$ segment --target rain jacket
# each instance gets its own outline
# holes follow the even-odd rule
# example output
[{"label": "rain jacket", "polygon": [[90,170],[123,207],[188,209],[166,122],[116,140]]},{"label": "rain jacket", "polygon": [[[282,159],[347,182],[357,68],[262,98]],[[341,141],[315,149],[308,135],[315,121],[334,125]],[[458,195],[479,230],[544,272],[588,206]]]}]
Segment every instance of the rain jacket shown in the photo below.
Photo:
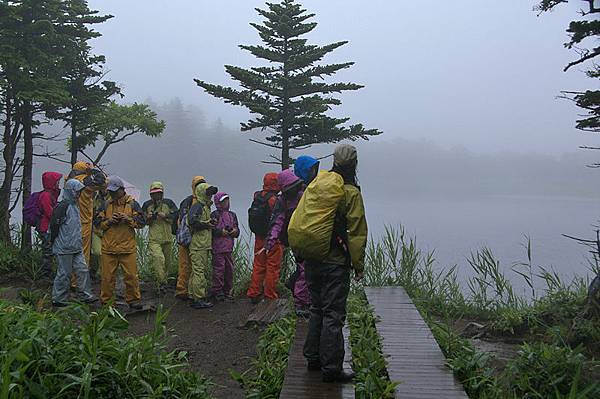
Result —
[{"label": "rain jacket", "polygon": [[80,215],[77,198],[77,193],[86,187],[76,179],[69,179],[65,185],[63,193],[63,201],[68,204],[65,215],[64,221],[60,226],[58,235],[53,244],[53,253],[57,255],[76,254],[82,252],[83,246],[82,240]]},{"label": "rain jacket", "polygon": [[[148,240],[152,242],[161,243],[165,243],[172,242],[173,238],[172,231],[172,223],[177,217],[177,207],[173,201],[164,197],[161,201],[155,203],[152,199],[147,201],[143,204],[142,209],[146,222],[149,227],[148,234]],[[163,213],[167,216],[166,220],[159,219],[156,215],[158,213]]]},{"label": "rain jacket", "polygon": [[350,184],[344,184],[344,196],[338,208],[338,214],[344,218],[346,235],[345,239],[348,250],[346,254],[339,246],[332,246],[328,257],[325,263],[340,265],[345,265],[349,264],[358,272],[362,272],[364,268],[365,249],[367,244],[368,230],[365,214],[363,198],[359,188]]},{"label": "rain jacket", "polygon": [[[110,199],[105,202],[99,210],[96,223],[104,233],[102,237],[102,254],[128,254],[136,252],[136,244],[135,229],[142,228],[145,222],[141,208],[137,202],[129,195],[125,194],[123,197],[117,200]],[[109,222],[113,215],[118,212],[123,213],[131,218],[127,223],[111,224]]]},{"label": "rain jacket", "polygon": [[[267,236],[265,248],[270,251],[275,245],[279,241],[287,246],[287,228],[291,217],[299,202],[299,201],[303,194],[303,189],[300,189],[296,196],[288,199],[285,195],[281,194],[278,195],[273,211],[269,228],[269,232]],[[281,188],[284,189],[296,183],[300,179],[296,176],[288,169],[278,174],[278,183]]]},{"label": "rain jacket", "polygon": [[[228,194],[220,192],[214,196],[216,209],[211,215],[211,219],[217,220],[217,224],[213,231],[213,236],[212,249],[214,254],[229,253],[233,252],[234,244],[234,239],[239,237],[239,226],[237,217],[235,213],[229,210],[229,205],[225,208],[221,202],[221,199]],[[234,237],[223,234],[223,231],[228,229],[235,229],[236,233]]]},{"label": "rain jacket", "polygon": [[81,193],[79,200],[80,216],[82,225],[88,225],[92,223],[94,218],[94,211],[93,207],[94,197],[94,193],[100,189],[101,185],[93,178],[88,173],[93,166],[91,164],[80,161],[73,164],[73,169],[69,175],[69,178],[74,178],[84,184],[85,188]]},{"label": "rain jacket", "polygon": [[189,220],[193,232],[192,239],[192,244],[195,249],[212,249],[212,228],[209,224],[211,219],[210,202],[210,198],[206,192],[211,186],[206,183],[201,183],[196,186],[194,194],[195,205],[199,205],[201,208],[194,216],[190,210]]},{"label": "rain jacket", "polygon": [[196,203],[196,199],[195,190],[196,186],[201,182],[205,181],[204,176],[195,176],[192,180],[192,194],[184,199],[180,204],[179,208],[177,226],[179,226],[184,213],[187,213],[192,205]]},{"label": "rain jacket", "polygon": [[57,203],[58,198],[60,194],[59,183],[62,177],[62,174],[55,172],[46,172],[42,174],[42,180],[43,190],[39,195],[38,200],[38,204],[40,211],[40,220],[37,228],[37,232],[44,233],[48,232],[49,225],[53,210]]},{"label": "rain jacket", "polygon": [[303,180],[305,184],[309,184],[311,182],[309,181],[311,170],[315,165],[319,164],[319,161],[314,158],[310,156],[303,155],[297,158],[294,165],[294,172],[296,176]]}]

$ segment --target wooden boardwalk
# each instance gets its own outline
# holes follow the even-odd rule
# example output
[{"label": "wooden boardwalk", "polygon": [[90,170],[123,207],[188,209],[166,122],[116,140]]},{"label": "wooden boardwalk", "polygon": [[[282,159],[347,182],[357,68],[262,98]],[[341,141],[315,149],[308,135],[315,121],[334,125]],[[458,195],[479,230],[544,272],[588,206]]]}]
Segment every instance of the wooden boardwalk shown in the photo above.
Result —
[{"label": "wooden boardwalk", "polygon": [[416,399],[441,398],[450,399],[459,398],[464,399],[468,398],[461,384],[454,377],[452,372],[445,364],[445,358],[430,330],[404,289],[400,287],[386,287],[376,288],[370,287],[365,289],[366,296],[376,315],[381,320],[375,325],[382,340],[382,349],[388,363],[388,374],[391,380],[400,382],[396,389],[396,397],[404,399]]},{"label": "wooden boardwalk", "polygon": [[[280,395],[280,399],[310,398],[313,399],[348,399],[356,397],[353,384],[339,384],[323,383],[321,379],[321,373],[318,371],[308,371],[306,365],[306,361],[303,355],[303,346],[308,329],[308,322],[299,318],[296,325],[296,333],[289,356],[287,368],[283,385]],[[351,352],[348,343],[349,330],[344,327],[344,333],[346,348],[344,366],[345,369],[351,369]]]}]

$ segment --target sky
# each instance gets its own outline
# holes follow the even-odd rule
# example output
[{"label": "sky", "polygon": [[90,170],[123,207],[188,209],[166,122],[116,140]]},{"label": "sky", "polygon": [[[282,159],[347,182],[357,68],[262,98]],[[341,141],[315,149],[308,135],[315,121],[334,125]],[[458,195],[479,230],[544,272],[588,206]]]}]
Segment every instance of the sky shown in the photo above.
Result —
[{"label": "sky", "polygon": [[[577,17],[577,1],[540,16],[532,9],[537,2],[528,0],[479,1],[471,0],[427,2],[415,1],[303,0],[304,7],[316,14],[317,27],[308,38],[317,45],[348,39],[348,44],[327,57],[326,62],[355,61],[355,67],[337,74],[335,80],[365,84],[364,90],[342,94],[343,105],[331,112],[385,131],[380,140],[406,139],[431,141],[450,148],[457,147],[480,153],[499,152],[533,152],[553,155],[575,151],[580,144],[597,145],[598,140],[573,128],[579,110],[571,103],[557,98],[561,90],[579,90],[592,87],[598,82],[586,78],[579,67],[565,73],[561,70],[576,55],[563,47],[568,38],[565,30],[570,20]],[[254,8],[264,6],[264,2],[252,0],[90,0],[90,7],[116,17],[97,28],[104,35],[93,43],[96,52],[107,56],[108,78],[121,84],[127,102],[151,100],[163,102],[178,96],[184,103],[197,105],[212,119],[219,117],[228,125],[236,126],[248,116],[247,112],[212,98],[195,85],[193,78],[226,85],[232,84],[223,65],[253,66],[263,64],[238,48],[238,44],[256,44],[260,39],[249,23],[261,21]]]}]

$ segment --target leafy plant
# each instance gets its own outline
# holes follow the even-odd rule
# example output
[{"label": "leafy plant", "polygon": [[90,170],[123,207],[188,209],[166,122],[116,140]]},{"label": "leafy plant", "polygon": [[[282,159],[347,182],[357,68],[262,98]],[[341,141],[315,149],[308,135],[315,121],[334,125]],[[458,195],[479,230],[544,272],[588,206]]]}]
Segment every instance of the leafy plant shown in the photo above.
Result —
[{"label": "leafy plant", "polygon": [[17,306],[0,301],[0,398],[44,397],[61,398],[209,398],[210,383],[206,379],[186,370],[185,352],[166,352],[164,342],[165,330],[164,323],[167,313],[159,309],[155,321],[155,328],[152,333],[139,337],[124,336],[120,333],[127,328],[128,322],[114,309],[109,307],[90,313],[86,308],[74,306],[58,313],[37,313],[27,306]]},{"label": "leafy plant", "polygon": [[[527,343],[522,346],[517,357],[507,367],[507,377],[511,391],[516,397],[529,398],[546,398],[558,395],[567,395],[577,383],[586,364],[581,348],[572,349],[568,347],[563,347],[538,342],[534,343]],[[600,385],[592,382],[586,389],[600,396]]]},{"label": "leafy plant", "polygon": [[387,371],[387,363],[383,356],[379,336],[375,326],[376,320],[363,293],[355,293],[348,298],[348,322],[350,329],[350,341],[352,352],[353,368],[356,372],[355,387],[356,398],[395,398],[395,388],[399,383],[390,381]]},{"label": "leafy plant", "polygon": [[252,368],[241,374],[232,371],[232,376],[245,390],[247,399],[274,399],[278,398],[283,384],[289,351],[294,338],[296,321],[294,316],[288,316],[268,326],[261,336],[257,345],[257,356],[252,362]]}]

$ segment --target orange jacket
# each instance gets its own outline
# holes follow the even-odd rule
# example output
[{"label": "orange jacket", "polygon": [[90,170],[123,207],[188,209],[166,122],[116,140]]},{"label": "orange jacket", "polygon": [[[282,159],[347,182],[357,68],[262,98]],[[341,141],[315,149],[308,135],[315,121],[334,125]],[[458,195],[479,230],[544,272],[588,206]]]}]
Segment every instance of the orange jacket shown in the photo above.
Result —
[{"label": "orange jacket", "polygon": [[[127,254],[136,252],[136,243],[135,230],[144,227],[144,219],[141,207],[131,196],[126,195],[118,200],[110,199],[104,203],[97,214],[96,223],[104,233],[102,237],[102,253],[113,254]],[[112,223],[111,220],[115,213],[121,213],[127,217],[120,222]]]}]

